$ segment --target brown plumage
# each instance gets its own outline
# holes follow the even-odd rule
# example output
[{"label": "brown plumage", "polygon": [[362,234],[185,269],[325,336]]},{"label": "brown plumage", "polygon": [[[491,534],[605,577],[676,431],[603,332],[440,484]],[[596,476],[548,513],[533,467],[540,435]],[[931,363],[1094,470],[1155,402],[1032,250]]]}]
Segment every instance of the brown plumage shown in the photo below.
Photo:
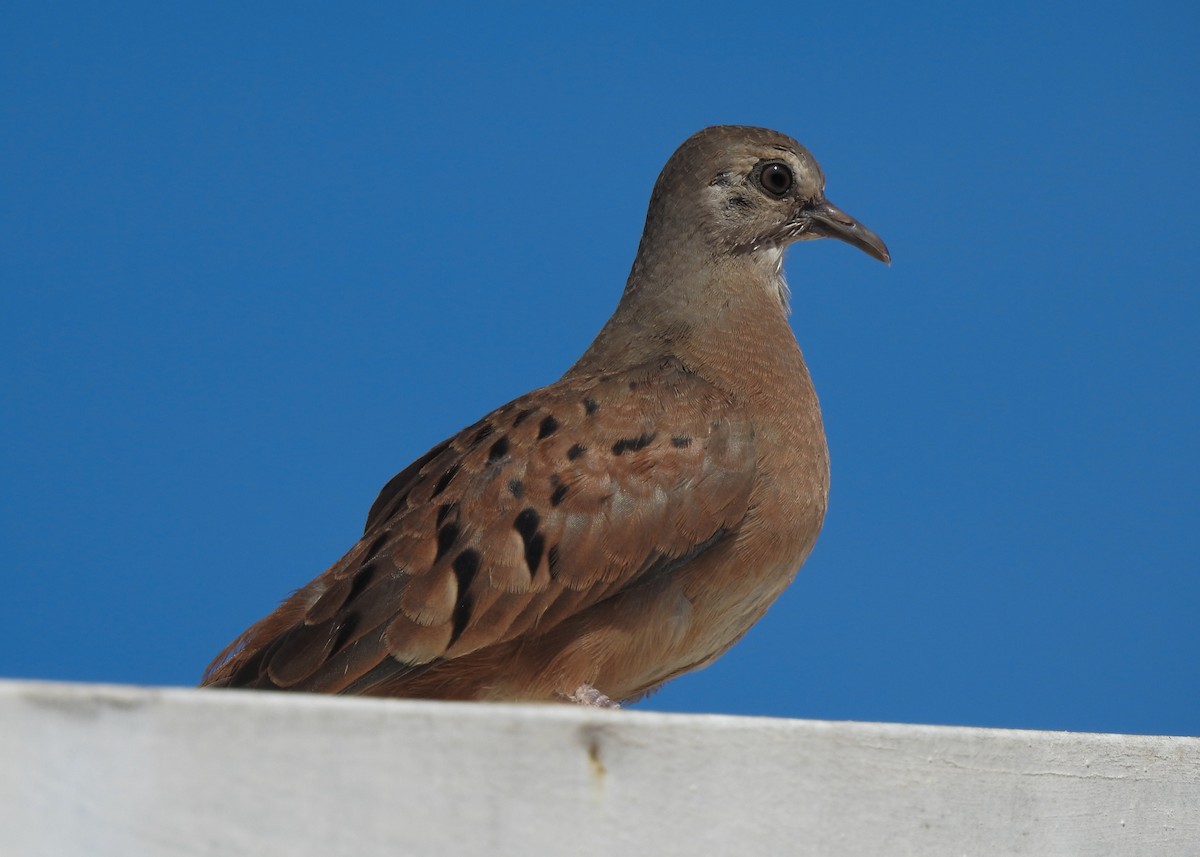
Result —
[{"label": "brown plumage", "polygon": [[790,326],[781,266],[784,247],[796,240],[834,236],[888,262],[883,241],[824,199],[824,177],[812,156],[793,139],[766,129],[722,125],[691,136],[671,157],[655,185],[637,257],[618,308],[584,355],[559,381],[514,400],[428,452],[390,481],[371,508],[363,537],[344,557],[235,640],[207,669],[204,685],[455,699],[572,700],[593,704],[635,699],[675,676],[709,663],[738,640],[788,584],[812,548],[823,520],[828,488],[828,458],[817,399]]}]

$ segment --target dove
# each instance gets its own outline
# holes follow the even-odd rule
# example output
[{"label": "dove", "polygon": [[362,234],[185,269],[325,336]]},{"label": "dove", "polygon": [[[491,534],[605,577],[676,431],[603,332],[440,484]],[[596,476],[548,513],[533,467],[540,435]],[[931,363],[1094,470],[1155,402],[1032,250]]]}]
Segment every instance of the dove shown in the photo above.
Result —
[{"label": "dove", "polygon": [[763,128],[715,125],[690,137],[670,157],[654,186],[637,255],[616,310],[580,358],[559,380],[507,403],[428,451],[387,483],[370,509],[362,537],[343,557],[232,642],[207,669],[203,686],[455,700],[558,701],[605,707],[635,701],[671,679],[711,663],[741,638],[791,582],[816,542],[826,512],[830,465],[818,399],[789,320],[789,293],[781,264],[789,244],[833,237],[890,264],[890,253],[879,237],[826,199],[824,174],[812,154],[790,136]]}]

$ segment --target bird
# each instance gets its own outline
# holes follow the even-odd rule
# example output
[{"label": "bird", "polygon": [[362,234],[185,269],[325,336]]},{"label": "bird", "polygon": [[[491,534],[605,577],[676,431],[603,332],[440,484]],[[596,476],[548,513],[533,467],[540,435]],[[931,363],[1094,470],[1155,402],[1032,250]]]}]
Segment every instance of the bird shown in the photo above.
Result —
[{"label": "bird", "polygon": [[711,126],[691,136],[670,157],[654,185],[637,254],[617,308],[579,359],[555,382],[516,398],[426,452],[386,483],[368,513],[362,537],[343,557],[234,640],[205,670],[202,686],[453,700],[560,702],[611,708],[636,701],[675,677],[710,664],[741,638],[791,582],[813,548],[826,514],[830,462],[817,395],[788,318],[790,293],[781,265],[789,244],[819,238],[839,239],[890,265],[890,254],[881,238],[826,199],[824,174],[811,152],[785,133],[749,126]]}]

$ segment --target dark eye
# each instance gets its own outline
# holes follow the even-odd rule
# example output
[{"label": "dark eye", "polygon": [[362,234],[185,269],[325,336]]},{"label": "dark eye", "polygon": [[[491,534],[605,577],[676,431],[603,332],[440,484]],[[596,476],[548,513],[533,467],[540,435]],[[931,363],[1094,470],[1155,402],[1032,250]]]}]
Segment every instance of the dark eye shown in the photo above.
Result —
[{"label": "dark eye", "polygon": [[793,176],[791,171],[785,164],[774,162],[763,166],[759,175],[759,181],[764,190],[775,196],[783,196],[793,186]]}]

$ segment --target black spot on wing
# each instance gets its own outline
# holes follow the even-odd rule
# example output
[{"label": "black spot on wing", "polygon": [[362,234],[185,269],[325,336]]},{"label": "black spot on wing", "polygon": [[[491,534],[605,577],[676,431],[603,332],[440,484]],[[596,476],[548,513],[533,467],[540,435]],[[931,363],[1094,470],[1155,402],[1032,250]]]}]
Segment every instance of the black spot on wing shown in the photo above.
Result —
[{"label": "black spot on wing", "polygon": [[514,521],[514,527],[521,536],[525,547],[525,560],[531,575],[535,574],[544,550],[544,536],[539,530],[540,518],[535,509],[528,507],[519,513]]},{"label": "black spot on wing", "polygon": [[452,563],[452,568],[456,577],[458,595],[452,618],[451,646],[460,637],[469,620],[474,600],[469,593],[469,588],[479,569],[480,563],[480,553],[473,549],[468,549],[461,552]]},{"label": "black spot on wing", "polygon": [[378,553],[390,540],[392,535],[391,531],[385,530],[377,535],[372,541],[364,556],[367,562],[374,558]]},{"label": "black spot on wing", "polygon": [[454,544],[458,538],[460,531],[459,525],[455,522],[449,522],[439,528],[437,535],[437,549],[434,562],[439,561],[450,549]]},{"label": "black spot on wing", "polygon": [[438,496],[445,490],[461,469],[461,462],[456,461],[442,474],[435,486],[431,499]]},{"label": "black spot on wing", "polygon": [[500,436],[492,445],[489,449],[487,459],[487,464],[493,464],[507,456],[510,448],[510,443],[507,436]]},{"label": "black spot on wing", "polygon": [[457,501],[452,503],[446,503],[439,506],[436,520],[436,524],[439,528],[452,513],[457,513],[458,505]]},{"label": "black spot on wing", "polygon": [[354,575],[351,587],[345,599],[345,603],[349,604],[355,600],[377,577],[379,566],[373,562],[368,562]]},{"label": "black spot on wing", "polygon": [[539,440],[546,438],[555,432],[560,425],[553,415],[547,415],[540,423],[537,438]]},{"label": "black spot on wing", "polygon": [[514,521],[514,527],[526,542],[536,533],[540,522],[540,517],[534,508],[527,507],[518,514]]},{"label": "black spot on wing", "polygon": [[656,437],[656,433],[651,432],[643,434],[635,438],[626,438],[619,440],[612,445],[612,453],[618,456],[630,451],[637,451],[642,449],[649,445]]}]

